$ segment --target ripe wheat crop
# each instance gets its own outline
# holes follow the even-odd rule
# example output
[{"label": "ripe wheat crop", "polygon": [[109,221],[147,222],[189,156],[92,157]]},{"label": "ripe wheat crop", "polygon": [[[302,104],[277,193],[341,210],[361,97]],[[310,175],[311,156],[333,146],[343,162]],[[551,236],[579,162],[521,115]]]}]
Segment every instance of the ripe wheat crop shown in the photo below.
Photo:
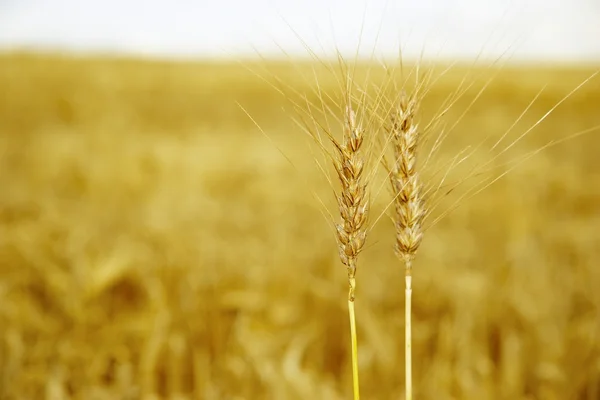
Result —
[{"label": "ripe wheat crop", "polygon": [[[413,262],[424,237],[426,219],[434,219],[430,226],[435,225],[465,201],[487,189],[532,156],[557,144],[600,130],[600,126],[595,125],[579,131],[569,132],[559,140],[550,141],[521,155],[493,166],[502,156],[525,139],[527,135],[544,122],[558,107],[596,77],[597,72],[592,73],[549,108],[542,116],[514,137],[509,136],[543,92],[538,92],[526,106],[513,124],[496,139],[486,136],[480,141],[462,148],[446,163],[436,163],[435,157],[451,132],[493,81],[494,75],[482,84],[453,125],[440,127],[443,118],[472,87],[473,83],[463,87],[470,77],[464,76],[460,83],[448,96],[424,128],[417,122],[419,105],[430,89],[434,72],[433,68],[421,76],[421,67],[418,63],[407,78],[416,77],[416,84],[408,89],[403,64],[400,59],[400,83],[395,75],[395,67],[383,66],[383,82],[371,82],[373,65],[367,67],[364,83],[359,85],[355,76],[356,66],[349,66],[341,55],[337,53],[338,69],[333,65],[317,60],[336,76],[340,101],[324,96],[313,66],[312,77],[315,81],[312,90],[316,100],[296,91],[276,76],[272,85],[290,101],[296,114],[303,123],[299,124],[333,163],[341,185],[341,192],[336,197],[343,224],[332,224],[337,232],[341,262],[348,268],[352,371],[354,399],[359,399],[358,351],[354,304],[356,288],[356,258],[364,246],[367,235],[366,220],[369,203],[365,195],[372,190],[374,173],[361,180],[366,159],[358,154],[365,132],[380,136],[381,154],[371,147],[369,157],[382,162],[390,182],[392,201],[385,206],[384,212],[391,207],[395,229],[395,254],[405,267],[404,336],[405,399],[413,399],[412,354],[412,286]],[[449,178],[460,165],[469,163],[475,150],[489,150],[489,159],[470,165],[470,170],[453,182]],[[334,137],[327,115],[344,128],[341,141]],[[429,177],[431,182],[424,183],[419,167],[431,167],[436,169]],[[431,141],[425,163],[417,164],[417,153],[425,151],[423,144]],[[336,148],[337,159],[324,147],[323,133]],[[355,99],[357,108],[368,128],[362,128],[352,104]],[[445,209],[439,205],[452,194],[456,197]],[[385,158],[386,147],[391,147],[392,159]],[[314,116],[320,113],[325,116],[325,124]],[[369,93],[368,86],[376,86],[376,93]],[[471,186],[462,192],[458,188],[466,184]],[[326,173],[319,161],[315,158],[322,172]],[[476,183],[469,182],[475,177],[479,178]],[[443,69],[442,76],[451,69]],[[291,88],[293,95],[285,94]],[[327,182],[333,186],[329,176]],[[437,209],[438,215],[432,218]]]},{"label": "ripe wheat crop", "polygon": [[[477,398],[482,399],[596,399],[600,390],[598,330],[600,245],[597,235],[600,166],[597,159],[600,91],[590,69],[500,68],[445,68],[430,76],[367,64],[338,69],[319,62],[249,64],[179,63],[6,54],[0,60],[0,264],[0,395],[5,399],[221,398],[349,398],[359,378],[363,398],[396,399],[405,395],[405,329],[411,329],[412,389],[415,399]],[[406,296],[394,247],[412,263],[414,299]],[[346,308],[356,302],[356,347],[351,345]],[[349,303],[347,279],[355,279],[355,302]],[[405,297],[412,300],[410,325],[404,321]],[[267,69],[266,82],[251,71]],[[258,124],[270,140],[256,133]]]}]

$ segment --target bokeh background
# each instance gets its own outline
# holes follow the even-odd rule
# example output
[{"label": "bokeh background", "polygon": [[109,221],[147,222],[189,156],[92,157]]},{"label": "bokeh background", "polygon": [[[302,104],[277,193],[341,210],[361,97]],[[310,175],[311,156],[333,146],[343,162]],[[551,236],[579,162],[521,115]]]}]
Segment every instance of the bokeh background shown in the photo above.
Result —
[{"label": "bokeh background", "polygon": [[[394,62],[400,45],[407,65],[424,51],[425,62],[461,61],[434,83],[421,106],[424,125],[449,95],[466,88],[444,119],[452,130],[438,158],[449,159],[471,144],[473,161],[480,165],[498,155],[488,146],[477,147],[484,137],[499,138],[510,129],[505,145],[536,124],[536,128],[503,155],[504,162],[517,160],[556,140],[563,142],[539,152],[481,193],[461,199],[459,207],[428,230],[414,268],[414,373],[417,399],[558,399],[596,400],[600,398],[600,162],[600,112],[600,78],[587,79],[598,69],[600,12],[594,1],[512,2],[501,1],[347,2],[140,2],[10,1],[0,1],[0,254],[0,399],[348,399],[351,395],[345,271],[337,257],[335,238],[316,193],[334,213],[330,187],[315,164],[315,149],[294,121],[289,100],[280,91],[303,93],[316,102],[315,81],[334,99],[341,97],[335,77],[325,72],[335,44],[350,61],[359,47],[361,57],[372,58],[356,70],[374,84],[385,80],[380,57]],[[402,267],[393,255],[393,227],[385,216],[374,225],[359,265],[357,312],[362,396],[366,399],[403,399],[404,292]],[[373,200],[378,214],[390,200],[385,189]],[[494,179],[515,164],[498,164],[484,179]],[[538,120],[563,99],[562,104],[538,125]],[[450,207],[458,197],[449,197],[440,207]]]}]

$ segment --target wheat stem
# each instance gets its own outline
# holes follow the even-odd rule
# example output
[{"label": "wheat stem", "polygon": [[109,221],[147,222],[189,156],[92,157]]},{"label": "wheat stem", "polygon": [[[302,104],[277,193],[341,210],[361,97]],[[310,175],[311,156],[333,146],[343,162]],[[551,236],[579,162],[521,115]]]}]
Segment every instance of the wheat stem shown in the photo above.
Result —
[{"label": "wheat stem", "polygon": [[412,265],[410,261],[407,261],[405,271],[405,350],[405,400],[412,400],[412,322],[412,277]]},{"label": "wheat stem", "polygon": [[348,303],[349,317],[351,336],[352,369],[353,383],[353,396],[354,400],[360,400],[359,389],[358,357],[357,334],[354,301],[355,282],[355,278],[349,278],[349,292]]}]

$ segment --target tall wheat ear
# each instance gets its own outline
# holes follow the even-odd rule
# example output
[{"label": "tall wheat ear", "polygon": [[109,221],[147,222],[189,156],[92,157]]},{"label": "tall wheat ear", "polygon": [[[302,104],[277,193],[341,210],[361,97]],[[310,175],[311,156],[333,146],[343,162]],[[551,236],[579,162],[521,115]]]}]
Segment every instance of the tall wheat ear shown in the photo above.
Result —
[{"label": "tall wheat ear", "polygon": [[[362,86],[356,80],[356,65],[351,69],[342,56],[338,53],[338,69],[333,65],[319,59],[313,54],[316,60],[326,73],[331,75],[336,83],[335,96],[320,86],[318,72],[313,68],[312,84],[308,94],[301,92],[275,75],[269,74],[274,83],[262,78],[288,101],[293,111],[287,111],[294,121],[317,147],[326,164],[317,156],[313,155],[316,164],[327,180],[336,200],[338,219],[328,208],[323,200],[311,189],[312,194],[323,208],[321,211],[335,234],[340,261],[346,267],[348,280],[348,310],[350,331],[353,392],[354,400],[360,400],[359,385],[358,350],[355,308],[356,292],[356,278],[358,258],[364,248],[371,225],[369,220],[371,184],[382,156],[377,157],[375,146],[376,135],[372,134],[380,129],[380,117],[376,111],[384,102],[380,96],[370,97],[367,92],[370,76],[370,67]],[[270,139],[248,112],[241,108],[265,136]],[[279,149],[286,159],[295,167],[293,162]],[[328,170],[332,167],[335,172],[333,178]],[[302,71],[298,71],[305,80]]]},{"label": "tall wheat ear", "polygon": [[356,324],[354,308],[356,281],[357,258],[364,246],[367,234],[366,224],[369,207],[369,200],[367,196],[367,187],[363,175],[365,160],[361,152],[363,141],[363,132],[357,121],[356,115],[348,99],[345,109],[343,137],[342,142],[332,141],[337,151],[337,157],[334,161],[334,166],[341,184],[341,190],[336,196],[342,221],[336,225],[337,237],[340,259],[347,268],[349,288],[348,301],[351,335],[353,382],[354,398],[359,399],[358,359]]},{"label": "tall wheat ear", "polygon": [[[348,71],[339,81],[344,100],[336,101],[318,90],[319,104],[315,105],[308,102],[300,107],[296,107],[303,120],[301,126],[312,137],[334,169],[338,184],[334,184],[333,179],[329,179],[337,204],[339,218],[338,222],[333,221],[338,248],[339,257],[342,263],[346,267],[348,279],[348,307],[351,343],[353,392],[355,400],[360,399],[359,386],[358,351],[355,309],[357,260],[365,245],[369,229],[368,219],[370,208],[370,185],[375,169],[369,168],[373,147],[369,143],[372,120],[367,116],[372,115],[368,109],[366,92],[362,91],[356,97],[353,92],[360,92]],[[324,174],[326,169],[319,164]],[[333,129],[330,122],[335,121]],[[324,116],[325,123],[319,116]],[[333,133],[341,130],[340,134]],[[327,146],[328,141],[332,146]]]}]

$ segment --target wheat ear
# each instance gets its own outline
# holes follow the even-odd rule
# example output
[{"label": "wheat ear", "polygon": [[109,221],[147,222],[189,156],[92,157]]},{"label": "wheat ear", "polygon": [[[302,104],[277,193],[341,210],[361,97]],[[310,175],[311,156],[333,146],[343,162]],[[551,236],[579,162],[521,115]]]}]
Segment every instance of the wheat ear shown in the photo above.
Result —
[{"label": "wheat ear", "polygon": [[349,317],[351,332],[353,384],[354,399],[359,400],[359,385],[356,322],[354,308],[356,281],[357,258],[364,246],[367,234],[366,225],[369,201],[363,175],[365,160],[361,152],[361,147],[363,143],[363,131],[359,125],[354,111],[349,100],[345,108],[343,137],[341,143],[331,138],[336,151],[336,156],[333,161],[341,186],[341,191],[336,196],[341,217],[341,223],[336,224],[337,238],[339,249],[339,254],[341,261],[347,268],[349,286],[348,301]]},{"label": "wheat ear", "polygon": [[391,118],[391,125],[388,131],[391,136],[391,143],[393,148],[395,161],[391,167],[390,179],[394,197],[396,240],[395,252],[398,257],[404,262],[405,268],[405,358],[406,400],[412,400],[412,326],[411,322],[412,280],[412,263],[423,237],[423,223],[426,213],[422,187],[417,170],[417,151],[420,135],[415,119],[417,108],[417,95],[409,97],[406,93],[402,92]]}]

